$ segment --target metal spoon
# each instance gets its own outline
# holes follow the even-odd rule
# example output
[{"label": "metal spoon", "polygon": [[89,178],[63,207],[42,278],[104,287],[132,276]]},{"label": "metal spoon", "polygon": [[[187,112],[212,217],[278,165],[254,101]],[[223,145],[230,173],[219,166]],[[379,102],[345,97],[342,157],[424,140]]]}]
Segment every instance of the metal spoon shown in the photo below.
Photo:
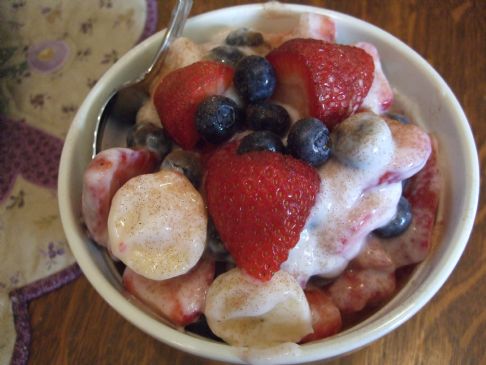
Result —
[{"label": "metal spoon", "polygon": [[165,34],[158,50],[151,64],[141,76],[134,80],[127,82],[109,96],[106,102],[102,107],[99,114],[95,128],[92,157],[102,150],[112,147],[125,145],[126,137],[128,131],[135,122],[136,114],[140,108],[149,97],[148,91],[150,83],[154,80],[164,62],[169,47],[173,40],[177,38],[181,34],[188,16],[192,7],[192,0],[178,0],[174,8]]}]

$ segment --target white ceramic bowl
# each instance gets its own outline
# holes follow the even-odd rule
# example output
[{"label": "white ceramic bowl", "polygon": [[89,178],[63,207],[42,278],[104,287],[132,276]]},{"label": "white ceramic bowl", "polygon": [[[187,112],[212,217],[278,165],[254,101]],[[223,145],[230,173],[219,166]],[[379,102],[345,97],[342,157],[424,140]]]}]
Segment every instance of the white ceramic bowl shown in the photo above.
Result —
[{"label": "white ceramic bowl", "polygon": [[[450,89],[436,71],[414,51],[395,37],[365,22],[343,14],[319,8],[288,4],[287,9],[297,12],[309,11],[328,15],[336,21],[339,43],[370,42],[377,46],[387,75],[392,85],[406,99],[411,101],[407,111],[420,119],[424,127],[437,136],[440,144],[440,160],[445,183],[445,193],[441,202],[444,222],[441,241],[428,258],[417,267],[407,285],[385,306],[367,320],[331,338],[303,345],[301,353],[296,357],[280,359],[284,363],[298,363],[335,357],[349,352],[368,344],[396,328],[412,316],[430,300],[443,284],[457,263],[467,243],[472,227],[477,205],[479,189],[479,170],[476,150],[470,127],[461,107]],[[162,35],[156,34],[127,53],[100,79],[80,108],[68,133],[61,158],[58,189],[62,222],[72,251],[87,278],[103,298],[118,312],[137,327],[168,345],[196,355],[217,360],[237,363],[242,361],[235,350],[227,345],[175,330],[158,320],[140,306],[124,297],[119,277],[110,269],[110,262],[99,248],[88,239],[80,222],[80,205],[82,175],[91,157],[92,138],[97,113],[103,102],[115,87],[130,79],[144,69],[149,62]],[[261,26],[264,4],[227,8],[196,16],[188,21],[184,34],[197,41],[205,41],[212,32],[223,26]],[[271,24],[268,19],[263,22],[266,29],[270,26],[285,27],[285,24]]]}]

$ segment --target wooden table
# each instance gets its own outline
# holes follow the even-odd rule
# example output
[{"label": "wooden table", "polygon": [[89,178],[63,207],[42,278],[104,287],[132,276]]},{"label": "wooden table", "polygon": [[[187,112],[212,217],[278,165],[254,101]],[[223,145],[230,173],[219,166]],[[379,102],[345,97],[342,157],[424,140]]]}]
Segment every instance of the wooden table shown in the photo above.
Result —
[{"label": "wooden table", "polygon": [[[482,1],[447,1],[419,0],[370,1],[331,0],[327,1],[300,1],[306,4],[324,7],[352,15],[370,22],[398,37],[413,48],[433,65],[455,92],[469,119],[478,147],[483,177],[486,170],[486,124],[481,115],[486,115],[486,3]],[[486,364],[486,239],[486,200],[484,194],[480,201],[475,227],[466,250],[459,264],[443,288],[419,314],[395,331],[364,349],[335,361],[330,364]],[[33,331],[30,364],[202,364],[211,365],[220,363],[191,356],[171,348],[153,339],[130,324],[108,306],[85,279],[81,278],[72,283],[31,303],[30,308]],[[196,0],[192,14],[196,14],[230,5],[248,3],[252,1]],[[160,1],[160,29],[167,21],[172,1]]]}]

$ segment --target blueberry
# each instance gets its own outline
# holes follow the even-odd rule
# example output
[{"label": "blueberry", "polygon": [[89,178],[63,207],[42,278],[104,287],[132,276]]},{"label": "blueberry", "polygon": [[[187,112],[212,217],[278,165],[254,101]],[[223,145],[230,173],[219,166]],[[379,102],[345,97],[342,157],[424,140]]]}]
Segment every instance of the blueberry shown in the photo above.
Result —
[{"label": "blueberry", "polygon": [[236,67],[234,77],[234,84],[237,91],[244,100],[251,103],[256,103],[267,99],[272,96],[276,85],[276,77],[275,72],[272,66],[264,57],[253,55],[247,56],[240,60]]},{"label": "blueberry", "polygon": [[402,183],[402,191],[406,191],[405,190],[408,186],[410,182],[410,178],[409,178],[402,180],[401,185]]},{"label": "blueberry", "polygon": [[285,148],[279,136],[269,131],[256,131],[244,137],[241,141],[237,151],[238,154],[242,154],[254,151],[268,151],[281,153],[285,153]]},{"label": "blueberry", "polygon": [[205,314],[201,314],[199,318],[194,322],[190,323],[189,324],[185,326],[184,331],[187,332],[191,332],[197,334],[197,335],[205,337],[215,341],[222,342],[222,340],[213,333],[210,328],[204,315]]},{"label": "blueberry", "polygon": [[331,136],[331,148],[333,156],[341,163],[350,167],[357,169],[377,169],[382,168],[390,162],[393,156],[394,148],[393,137],[386,121],[378,115],[368,112],[363,112],[352,115],[334,127]]},{"label": "blueberry", "polygon": [[333,278],[329,278],[321,277],[317,275],[310,277],[309,284],[316,287],[322,288],[328,285],[334,281],[336,280]]},{"label": "blueberry", "polygon": [[226,38],[225,42],[229,45],[234,46],[248,46],[252,47],[257,46],[263,44],[263,35],[258,32],[252,31],[246,28],[240,28],[230,32]]},{"label": "blueberry", "polygon": [[176,150],[168,154],[162,162],[161,167],[163,169],[169,169],[178,171],[185,175],[197,189],[200,187],[202,180],[202,175],[203,169],[199,158],[197,154],[193,152],[181,150]]},{"label": "blueberry", "polygon": [[207,228],[207,242],[210,253],[214,256],[215,260],[223,262],[234,263],[234,260],[226,249],[220,237],[212,220],[209,218]]},{"label": "blueberry", "polygon": [[172,150],[172,142],[168,136],[167,136],[162,128],[150,123],[138,123],[131,128],[127,136],[127,146],[131,148],[147,148],[155,152],[161,160]]},{"label": "blueberry", "polygon": [[244,118],[244,114],[241,108],[231,99],[227,97],[219,95],[206,97],[198,106],[196,114],[196,128],[200,135],[208,142],[214,144],[219,144],[228,140],[233,136],[243,122]]},{"label": "blueberry", "polygon": [[261,103],[257,104],[252,104],[247,107],[246,112],[247,117],[246,118],[247,124],[250,129],[257,130],[268,130],[278,135],[283,136],[287,131],[291,122],[289,114],[285,108],[277,104],[267,103]]},{"label": "blueberry", "polygon": [[234,67],[235,67],[238,62],[244,57],[244,53],[236,47],[228,46],[219,46],[212,49],[210,51],[208,58],[228,65]]},{"label": "blueberry", "polygon": [[395,237],[405,232],[410,225],[412,220],[412,213],[410,204],[406,198],[402,196],[399,201],[396,214],[390,222],[374,231],[379,237],[386,238],[390,238]]},{"label": "blueberry", "polygon": [[329,130],[321,121],[315,118],[305,118],[296,122],[290,129],[287,141],[288,152],[295,157],[302,160],[315,167],[322,165],[323,163],[327,161],[330,155],[330,147]]},{"label": "blueberry", "polygon": [[401,123],[402,124],[409,124],[411,123],[408,117],[402,114],[401,114],[389,112],[385,114],[385,116],[391,119],[393,119]]}]

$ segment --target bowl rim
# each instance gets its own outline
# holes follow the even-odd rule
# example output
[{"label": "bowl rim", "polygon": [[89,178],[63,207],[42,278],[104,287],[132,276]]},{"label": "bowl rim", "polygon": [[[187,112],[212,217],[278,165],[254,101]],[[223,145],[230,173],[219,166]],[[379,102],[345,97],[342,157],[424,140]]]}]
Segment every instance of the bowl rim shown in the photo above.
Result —
[{"label": "bowl rim", "polygon": [[[443,254],[444,257],[428,276],[422,285],[426,290],[418,291],[407,298],[400,305],[376,320],[371,328],[361,324],[353,328],[352,334],[345,331],[333,337],[301,346],[302,352],[294,358],[284,358],[287,364],[333,358],[351,352],[371,343],[395,329],[414,315],[436,294],[452,272],[464,250],[472,230],[479,197],[479,163],[473,135],[466,117],[457,99],[450,88],[434,68],[415,51],[403,42],[389,33],[363,20],[335,11],[307,5],[283,4],[285,9],[297,12],[312,12],[329,16],[339,24],[351,23],[365,28],[375,36],[408,54],[423,69],[429,74],[440,87],[454,111],[454,120],[462,132],[459,137],[465,149],[466,171],[470,171],[468,195],[464,203],[464,214],[461,221],[462,229],[455,231],[452,238],[456,243]],[[74,151],[77,130],[92,102],[103,88],[104,81],[108,80],[114,76],[122,65],[129,64],[134,56],[162,37],[162,33],[158,32],[130,50],[113,66],[104,74],[88,95],[76,114],[65,140],[60,162],[58,186],[59,206],[62,224],[72,252],[83,272],[95,289],[109,305],[131,323],[149,335],[171,346],[194,355],[216,360],[243,363],[235,348],[225,344],[189,335],[167,326],[139,308],[114,287],[91,258],[87,242],[78,233],[79,218],[75,215],[70,195],[69,177],[73,168],[71,161]],[[266,4],[248,4],[219,9],[194,16],[188,20],[188,24],[226,12],[263,10]]]}]

